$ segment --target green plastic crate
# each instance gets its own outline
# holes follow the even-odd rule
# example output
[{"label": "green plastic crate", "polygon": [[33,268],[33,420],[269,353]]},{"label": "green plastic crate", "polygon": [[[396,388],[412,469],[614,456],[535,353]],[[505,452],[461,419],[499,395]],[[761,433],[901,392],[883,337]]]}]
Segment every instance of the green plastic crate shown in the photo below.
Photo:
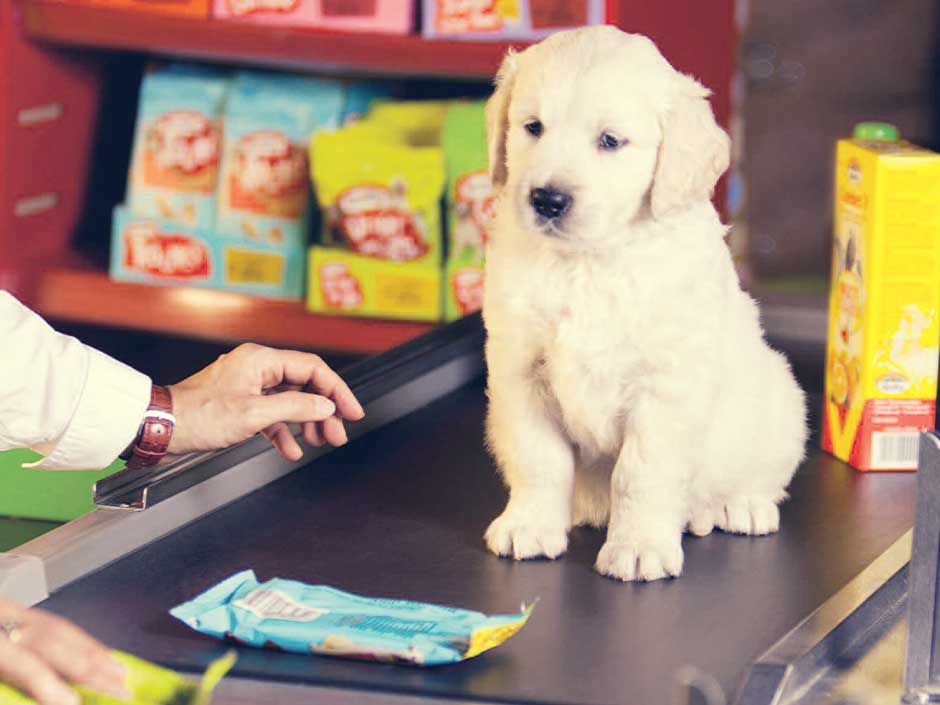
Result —
[{"label": "green plastic crate", "polygon": [[123,468],[123,461],[117,461],[108,468],[101,471],[55,471],[24,469],[22,464],[36,461],[40,456],[30,451],[21,450],[0,451],[0,516],[56,521],[68,521],[88,512],[94,508],[92,500],[92,486],[98,480]]}]

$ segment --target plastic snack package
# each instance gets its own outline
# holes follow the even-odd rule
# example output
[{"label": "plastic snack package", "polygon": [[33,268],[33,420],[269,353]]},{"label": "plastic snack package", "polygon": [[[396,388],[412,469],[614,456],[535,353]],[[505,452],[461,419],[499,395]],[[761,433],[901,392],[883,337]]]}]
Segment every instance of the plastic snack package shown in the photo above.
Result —
[{"label": "plastic snack package", "polygon": [[[442,262],[442,231],[440,203],[445,181],[444,155],[440,143],[440,127],[444,113],[439,105],[413,106],[409,104],[380,103],[374,107],[367,118],[333,133],[319,132],[311,142],[311,173],[322,214],[322,244],[343,248],[361,255],[399,262]],[[415,117],[408,128],[403,127],[403,112]]]},{"label": "plastic snack package", "polygon": [[307,144],[315,131],[321,129],[331,130],[339,126],[344,106],[344,87],[342,83],[305,77],[242,71],[235,77],[225,110],[225,134],[215,230],[222,236],[241,237],[251,241],[302,249],[306,244],[310,207],[307,156]]},{"label": "plastic snack package", "polygon": [[194,599],[171,610],[171,614],[198,631],[219,638],[229,638],[245,645],[274,648],[302,654],[319,654],[363,660],[428,666],[459,662],[476,656],[501,644],[522,629],[531,614],[531,606],[514,615],[488,616],[478,612],[402,600],[370,598],[351,594],[324,586],[314,586],[290,580],[274,579],[260,584],[252,570],[246,570],[230,577]]},{"label": "plastic snack package", "polygon": [[220,162],[221,137],[220,118],[228,84],[227,74],[211,69],[187,65],[173,64],[148,71],[142,80],[132,160],[129,172],[127,202],[135,215],[159,218],[190,227],[213,228],[216,189]]},{"label": "plastic snack package", "polygon": [[[126,673],[125,685],[132,699],[125,701],[91,691],[80,686],[75,689],[80,696],[82,705],[208,705],[211,701],[212,692],[236,661],[235,652],[231,651],[210,663],[200,682],[194,682],[173,671],[158,666],[125,653],[114,651],[113,656],[124,665]],[[4,705],[35,705],[35,701],[0,682],[0,702]]]}]

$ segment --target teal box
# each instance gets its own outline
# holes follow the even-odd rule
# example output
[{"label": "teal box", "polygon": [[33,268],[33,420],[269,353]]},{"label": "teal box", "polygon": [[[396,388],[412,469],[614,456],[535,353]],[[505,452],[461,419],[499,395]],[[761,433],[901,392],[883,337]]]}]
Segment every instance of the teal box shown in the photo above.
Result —
[{"label": "teal box", "polygon": [[212,229],[215,215],[215,200],[220,162],[222,112],[229,81],[227,74],[208,68],[174,64],[147,72],[142,80],[132,158],[128,181],[127,202],[133,212],[143,216],[161,218],[189,227]]},{"label": "teal box", "polygon": [[304,246],[296,244],[273,245],[261,242],[250,243],[243,240],[219,236],[211,231],[185,227],[168,221],[135,215],[126,206],[116,206],[113,214],[110,272],[111,277],[116,280],[148,284],[206,287],[276,298],[303,299],[306,267]]},{"label": "teal box", "polygon": [[215,231],[222,236],[238,238],[251,243],[262,243],[304,248],[310,227],[311,199],[307,158],[309,141],[317,130],[338,128],[342,116],[345,88],[341,82],[302,77],[258,72],[240,72],[234,80],[225,110],[225,136],[217,205]]}]

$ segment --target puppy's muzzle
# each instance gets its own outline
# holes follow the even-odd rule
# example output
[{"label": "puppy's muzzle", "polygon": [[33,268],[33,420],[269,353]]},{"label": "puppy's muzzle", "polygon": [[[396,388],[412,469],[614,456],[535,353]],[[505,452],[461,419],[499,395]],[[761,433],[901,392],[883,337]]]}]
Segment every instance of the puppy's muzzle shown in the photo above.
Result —
[{"label": "puppy's muzzle", "polygon": [[529,194],[529,202],[539,217],[552,221],[557,221],[569,211],[573,202],[573,197],[569,194],[552,187],[548,186],[544,188],[532,188]]}]

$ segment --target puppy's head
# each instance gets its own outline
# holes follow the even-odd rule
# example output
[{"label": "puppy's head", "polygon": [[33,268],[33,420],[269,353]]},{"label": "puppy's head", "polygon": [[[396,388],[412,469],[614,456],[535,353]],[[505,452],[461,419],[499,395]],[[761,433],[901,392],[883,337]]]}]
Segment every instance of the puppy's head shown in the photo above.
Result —
[{"label": "puppy's head", "polygon": [[604,25],[558,33],[525,51],[506,55],[496,79],[496,90],[486,105],[490,174],[501,201],[524,230],[570,243],[597,243],[615,238],[640,218],[661,218],[710,197],[716,181],[727,167],[729,154],[728,136],[716,125],[707,98],[709,92],[694,80],[675,71],[649,39]]}]

